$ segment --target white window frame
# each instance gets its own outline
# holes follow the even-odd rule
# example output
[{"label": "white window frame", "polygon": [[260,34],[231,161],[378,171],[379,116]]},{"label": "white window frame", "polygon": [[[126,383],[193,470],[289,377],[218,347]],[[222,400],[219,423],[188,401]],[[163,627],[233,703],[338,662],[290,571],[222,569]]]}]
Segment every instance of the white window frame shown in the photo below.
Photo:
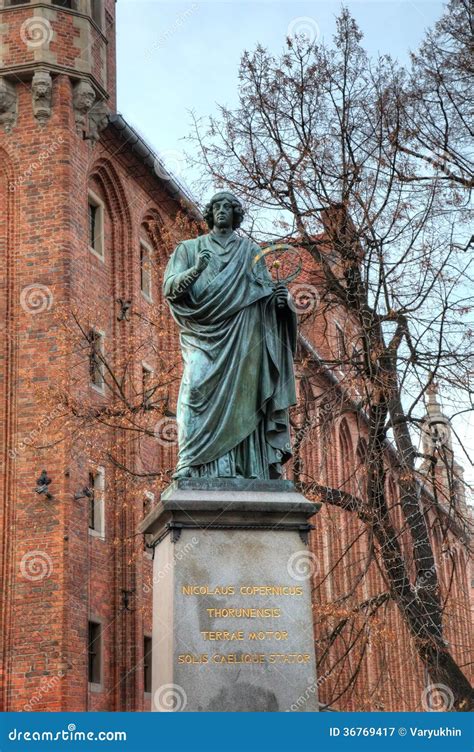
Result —
[{"label": "white window frame", "polygon": [[[105,393],[105,384],[104,369],[105,367],[103,361],[99,365],[100,372],[102,381],[101,385],[96,384],[92,381],[90,372],[89,375],[89,383],[92,389],[93,389],[103,396]],[[101,330],[96,327],[92,326],[89,330],[99,336],[99,349],[101,354],[104,355],[105,353],[105,332]],[[91,348],[93,343],[90,343]],[[89,353],[89,357],[92,355]]]},{"label": "white window frame", "polygon": [[[102,200],[93,190],[89,189],[87,195],[87,221],[88,225],[87,230],[87,239],[89,251],[104,264],[105,261],[104,227],[105,207],[104,203]],[[96,245],[99,245],[99,250],[91,245],[89,242],[89,204],[91,204],[99,210],[97,215],[99,228],[98,237],[94,238]]]},{"label": "white window frame", "polygon": [[[152,509],[155,502],[155,495],[153,492],[149,491],[145,491],[144,493],[144,497],[150,501],[150,506]],[[153,558],[153,553],[152,551],[148,551],[147,548],[143,548],[143,553],[146,558],[151,559]],[[144,534],[145,542],[146,544],[146,540],[147,536],[148,535]]]},{"label": "white window frame", "polygon": [[[345,332],[343,327],[340,323],[336,321],[335,326],[336,334],[335,332],[336,351],[336,355],[339,360],[343,360],[348,356],[346,351],[347,345],[345,336]],[[343,350],[341,353],[341,343],[345,344]],[[342,364],[339,364],[339,367],[342,367]]]},{"label": "white window frame", "polygon": [[[140,243],[140,265],[140,290],[142,295],[146,301],[150,303],[153,302],[153,289],[152,266],[152,260],[153,248],[147,241],[140,237],[139,245]],[[146,249],[148,255],[149,261],[149,285],[150,289],[149,293],[143,290],[142,283],[143,278],[142,273],[142,248]]]},{"label": "white window frame", "polygon": [[[104,658],[105,654],[104,649],[104,626],[103,619],[94,615],[90,615],[88,618],[87,639],[89,639],[89,624],[92,623],[99,625],[100,629],[100,642],[99,646],[100,664],[100,682],[93,682],[89,681],[89,674],[87,675],[89,692],[102,692],[104,689]],[[87,662],[87,672],[89,672],[89,656]],[[89,642],[87,646],[89,652]]]},{"label": "white window frame", "polygon": [[94,476],[94,510],[98,518],[98,528],[88,528],[89,535],[93,537],[105,540],[105,467],[99,466],[92,469],[91,470]]}]

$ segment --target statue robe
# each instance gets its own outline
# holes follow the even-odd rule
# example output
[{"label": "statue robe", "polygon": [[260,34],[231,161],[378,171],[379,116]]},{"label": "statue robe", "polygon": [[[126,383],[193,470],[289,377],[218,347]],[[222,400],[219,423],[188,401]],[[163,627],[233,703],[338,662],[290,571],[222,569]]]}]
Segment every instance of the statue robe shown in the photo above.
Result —
[{"label": "statue robe", "polygon": [[[280,478],[282,464],[291,457],[288,410],[296,401],[293,359],[296,343],[296,316],[291,308],[277,309],[272,282],[263,259],[253,263],[261,249],[252,242],[233,233],[224,246],[214,233],[179,243],[170,259],[165,272],[163,290],[179,328],[184,369],[177,407],[179,456],[176,475],[221,477]],[[212,255],[207,267],[185,292],[179,287],[197,261],[198,250],[209,249]]]}]

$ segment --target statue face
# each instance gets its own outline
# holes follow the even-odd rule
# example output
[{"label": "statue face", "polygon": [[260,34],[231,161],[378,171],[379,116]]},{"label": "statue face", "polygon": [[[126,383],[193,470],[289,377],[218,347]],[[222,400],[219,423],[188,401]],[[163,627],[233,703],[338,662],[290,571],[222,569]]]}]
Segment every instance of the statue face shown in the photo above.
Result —
[{"label": "statue face", "polygon": [[231,202],[227,198],[223,198],[214,202],[212,207],[213,211],[214,225],[220,229],[232,228],[233,222],[233,210]]}]

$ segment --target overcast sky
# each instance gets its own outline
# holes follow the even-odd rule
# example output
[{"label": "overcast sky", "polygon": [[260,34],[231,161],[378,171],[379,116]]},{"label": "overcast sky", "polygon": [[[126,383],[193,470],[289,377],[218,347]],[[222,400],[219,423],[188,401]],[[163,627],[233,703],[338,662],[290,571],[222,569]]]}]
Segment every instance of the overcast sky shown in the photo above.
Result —
[{"label": "overcast sky", "polygon": [[[312,1],[270,0],[254,1],[226,0],[120,0],[117,4],[118,64],[118,109],[156,151],[162,155],[170,170],[185,182],[193,182],[182,156],[185,146],[182,140],[191,130],[189,109],[200,115],[215,113],[217,103],[231,105],[237,101],[238,66],[243,49],[253,50],[258,42],[277,54],[281,51],[288,33],[298,30],[329,41],[335,30],[335,19],[341,7],[339,0]],[[433,0],[401,0],[397,2],[382,0],[348,0],[347,5],[364,33],[366,46],[371,54],[390,53],[401,61],[406,61],[410,49],[416,49],[426,30],[441,14],[444,3]]]}]

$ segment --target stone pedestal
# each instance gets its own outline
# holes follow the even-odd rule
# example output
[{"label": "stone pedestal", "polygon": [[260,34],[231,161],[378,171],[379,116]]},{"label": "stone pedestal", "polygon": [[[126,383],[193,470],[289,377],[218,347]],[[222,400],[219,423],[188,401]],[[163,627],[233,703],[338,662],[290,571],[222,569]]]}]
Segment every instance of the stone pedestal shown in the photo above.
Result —
[{"label": "stone pedestal", "polygon": [[314,556],[308,548],[309,519],[318,509],[297,492],[290,481],[181,479],[167,488],[157,506],[140,525],[139,531],[148,535],[148,542],[154,545],[153,596],[153,651],[152,655],[153,711],[318,711],[311,595],[311,575],[314,570]]}]

